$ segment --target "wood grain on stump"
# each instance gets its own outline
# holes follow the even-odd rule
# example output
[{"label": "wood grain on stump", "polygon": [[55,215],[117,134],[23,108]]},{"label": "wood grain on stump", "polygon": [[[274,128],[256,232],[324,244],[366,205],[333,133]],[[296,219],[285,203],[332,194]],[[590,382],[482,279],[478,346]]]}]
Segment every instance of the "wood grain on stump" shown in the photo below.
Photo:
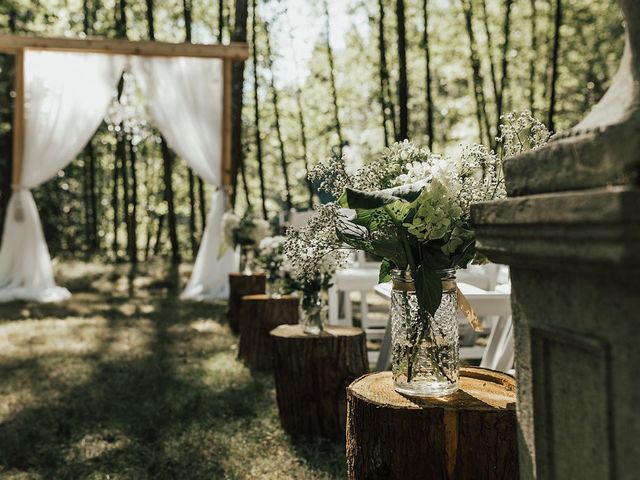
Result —
[{"label": "wood grain on stump", "polygon": [[349,385],[347,396],[347,454],[349,478],[353,480],[403,479],[471,479],[512,480],[518,478],[515,401],[516,403],[516,381],[508,375],[490,370],[470,367],[461,369],[460,389],[451,396],[422,400],[410,399],[395,392],[390,371],[366,375]]},{"label": "wood grain on stump", "polygon": [[257,370],[270,370],[272,366],[272,349],[270,331],[282,324],[298,324],[298,308],[299,298],[290,296],[285,296],[274,298],[264,294],[244,296],[241,303],[240,326],[239,358],[245,362],[250,368]]},{"label": "wood grain on stump", "polygon": [[282,427],[290,436],[317,436],[329,438],[344,438],[346,421],[346,389],[351,382],[368,372],[368,366],[365,334],[362,329],[353,327],[329,326],[319,335],[304,334],[300,325],[283,325],[272,330],[274,370],[278,405]]},{"label": "wood grain on stump", "polygon": [[247,295],[260,294],[264,294],[266,290],[266,276],[262,274],[245,275],[240,273],[230,273],[229,280],[230,290],[228,304],[227,317],[230,328],[235,334],[239,333],[239,318],[241,314],[241,306],[242,298]]}]

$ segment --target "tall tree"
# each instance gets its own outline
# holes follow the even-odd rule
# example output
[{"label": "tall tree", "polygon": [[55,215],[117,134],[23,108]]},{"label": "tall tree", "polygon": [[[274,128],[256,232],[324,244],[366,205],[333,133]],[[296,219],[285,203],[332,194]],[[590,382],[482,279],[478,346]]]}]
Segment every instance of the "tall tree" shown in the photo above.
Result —
[{"label": "tall tree", "polygon": [[391,120],[392,128],[392,138],[397,138],[397,132],[395,110],[391,95],[389,73],[387,65],[385,29],[385,9],[384,0],[378,0],[378,8],[379,12],[378,19],[378,40],[379,62],[379,76],[380,88],[379,97],[381,105],[382,115],[382,122],[385,146],[389,145],[388,121]]},{"label": "tall tree", "polygon": [[254,0],[252,2],[252,59],[254,74],[253,83],[254,105],[254,121],[256,149],[256,155],[260,185],[262,212],[265,219],[268,217],[266,206],[265,181],[264,177],[263,160],[262,144],[260,126],[260,118],[259,97],[258,93],[259,87],[258,74],[257,35],[257,2]]},{"label": "tall tree", "polygon": [[288,169],[285,149],[280,120],[280,109],[278,103],[278,91],[275,84],[275,76],[273,66],[273,61],[270,36],[268,23],[265,22],[264,26],[265,30],[266,44],[266,58],[267,66],[270,71],[270,86],[272,95],[272,99],[274,111],[274,125],[279,146],[280,163],[282,171],[285,186],[286,204],[288,209],[291,209],[293,205],[292,203]]},{"label": "tall tree", "polygon": [[487,7],[487,0],[481,0],[482,14],[482,18],[486,37],[487,51],[487,57],[489,62],[491,83],[493,90],[494,99],[496,102],[500,94],[500,88],[498,80],[496,62],[494,56],[494,45],[492,31],[491,32],[489,17]]},{"label": "tall tree", "polygon": [[[195,177],[192,169],[188,166],[188,181],[189,203],[189,221],[190,243],[192,255],[194,259],[197,254],[196,227],[196,209],[195,186]],[[189,43],[191,42],[191,26],[192,22],[191,17],[191,4],[190,0],[183,0],[183,14],[185,26],[185,41]]]},{"label": "tall tree", "polygon": [[325,33],[324,31],[325,43],[329,65],[329,79],[333,102],[334,125],[338,139],[338,151],[341,156],[342,154],[344,145],[345,145],[340,118],[340,113],[335,74],[335,64],[334,53],[331,45],[330,38],[331,29],[330,24],[330,20],[327,0],[323,0],[325,24]]},{"label": "tall tree", "polygon": [[[169,236],[171,245],[171,257],[172,263],[176,264],[180,263],[181,259],[177,234],[177,225],[175,211],[173,180],[173,164],[174,158],[172,153],[168,147],[165,139],[161,135],[160,140],[161,153],[163,160],[164,200],[167,205],[167,216]],[[154,0],[146,0],[147,11],[148,35],[150,40],[155,40],[154,17]],[[159,251],[162,228],[164,220],[164,215],[158,216],[158,230],[155,251]]]},{"label": "tall tree", "polygon": [[218,0],[218,33],[217,37],[218,43],[222,43],[223,41],[224,29],[224,0]]},{"label": "tall tree", "polygon": [[[503,39],[502,50],[501,73],[501,77],[499,95],[496,99],[496,135],[499,135],[500,129],[501,118],[503,111],[505,92],[508,87],[508,76],[509,54],[510,43],[511,21],[511,16],[513,0],[505,0],[505,12],[503,26]],[[496,142],[493,136],[490,140],[490,145],[495,148]]]},{"label": "tall tree", "polygon": [[[244,62],[234,62],[232,66],[231,109],[231,145],[232,167],[232,181],[231,204],[235,206],[239,172],[242,178],[247,206],[251,209],[251,204],[248,189],[245,170],[245,162],[246,158],[243,145],[242,136],[243,127],[242,116],[244,103],[243,98],[243,91],[245,66]],[[233,30],[231,34],[231,41],[247,43],[248,4],[248,0],[235,0],[235,21]],[[223,3],[219,2],[219,24],[223,23]]]},{"label": "tall tree", "polygon": [[529,108],[532,114],[535,115],[536,109],[536,103],[535,99],[536,93],[536,83],[537,71],[536,66],[538,59],[537,55],[538,51],[537,24],[537,11],[536,0],[530,0],[530,6],[531,10],[530,23],[531,49],[529,65]]},{"label": "tall tree", "polygon": [[491,130],[487,114],[485,97],[484,92],[484,84],[478,52],[473,27],[473,12],[471,0],[462,0],[463,10],[465,21],[465,25],[469,41],[469,54],[472,71],[472,79],[473,91],[476,104],[476,115],[478,123],[480,144],[488,140],[490,144]]},{"label": "tall tree", "polygon": [[397,36],[397,42],[399,66],[398,93],[399,117],[399,128],[397,141],[407,139],[409,135],[408,127],[409,123],[409,116],[408,103],[409,93],[407,69],[406,29],[405,26],[405,11],[404,0],[396,0]]},{"label": "tall tree", "polygon": [[560,39],[562,20],[562,4],[561,0],[556,0],[555,4],[554,27],[554,33],[553,46],[551,58],[551,74],[549,90],[549,106],[547,126],[550,131],[555,131],[555,119],[556,103],[558,72],[558,66],[561,37]]},{"label": "tall tree", "polygon": [[428,139],[428,145],[430,150],[433,150],[434,140],[435,142],[434,131],[434,106],[432,90],[431,60],[430,55],[429,28],[428,0],[423,0],[423,19],[424,23],[423,46],[425,52],[426,74],[425,82],[426,96],[426,127]]},{"label": "tall tree", "polygon": [[[306,124],[302,99],[302,90],[300,86],[299,75],[298,60],[296,52],[291,23],[289,22],[290,42],[295,68],[295,98],[297,110],[297,116],[300,127],[300,134],[304,167],[305,169],[305,177],[308,193],[308,208],[313,209],[314,192],[314,188],[312,183],[307,176],[310,168],[309,163],[308,146],[307,139]],[[287,20],[289,20],[289,16],[287,14]]]}]

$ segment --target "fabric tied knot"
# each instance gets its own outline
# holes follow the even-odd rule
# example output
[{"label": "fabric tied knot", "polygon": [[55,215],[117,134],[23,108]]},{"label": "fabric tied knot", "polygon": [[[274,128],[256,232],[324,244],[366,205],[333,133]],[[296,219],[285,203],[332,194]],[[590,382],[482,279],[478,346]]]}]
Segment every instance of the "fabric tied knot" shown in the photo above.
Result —
[{"label": "fabric tied knot", "polygon": [[19,192],[29,190],[25,187],[20,185],[12,185],[12,192],[16,193],[14,205],[14,210],[13,214],[14,216],[14,220],[18,223],[24,222],[24,207],[23,207],[21,195],[19,195]]}]

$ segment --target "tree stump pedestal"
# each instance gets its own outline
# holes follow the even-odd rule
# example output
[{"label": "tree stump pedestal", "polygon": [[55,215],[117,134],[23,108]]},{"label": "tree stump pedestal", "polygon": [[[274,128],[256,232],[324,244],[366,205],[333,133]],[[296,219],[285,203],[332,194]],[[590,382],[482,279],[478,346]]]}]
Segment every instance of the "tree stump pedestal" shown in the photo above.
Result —
[{"label": "tree stump pedestal", "polygon": [[241,311],[241,306],[242,298],[247,295],[260,294],[264,294],[266,290],[266,276],[263,274],[255,274],[247,275],[240,273],[231,273],[229,276],[229,283],[230,289],[227,314],[228,323],[231,329],[235,334],[239,333],[239,327]]},{"label": "tree stump pedestal", "polygon": [[519,478],[516,430],[516,387],[514,378],[499,372],[478,368],[462,368],[460,379],[460,389],[450,396],[430,399],[411,399],[395,392],[391,372],[383,372],[367,375],[350,384],[347,393],[347,457],[349,478],[353,480],[396,479],[515,479]]},{"label": "tree stump pedestal", "polygon": [[362,329],[353,327],[329,326],[317,336],[304,333],[300,325],[282,325],[272,331],[274,371],[278,405],[282,427],[291,437],[313,436],[337,439],[344,439],[346,419],[346,388],[353,381],[368,372],[368,365],[365,334]]},{"label": "tree stump pedestal", "polygon": [[265,294],[245,295],[242,300],[239,327],[240,337],[238,357],[248,365],[251,369],[269,371],[272,367],[272,348],[270,331],[282,324],[297,324],[299,299],[292,296],[271,297]]}]

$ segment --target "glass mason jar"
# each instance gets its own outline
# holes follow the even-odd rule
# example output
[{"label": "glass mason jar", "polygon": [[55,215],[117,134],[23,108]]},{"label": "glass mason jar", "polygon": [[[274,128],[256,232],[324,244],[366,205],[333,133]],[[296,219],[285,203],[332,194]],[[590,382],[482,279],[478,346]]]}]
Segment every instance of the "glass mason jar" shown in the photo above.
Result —
[{"label": "glass mason jar", "polygon": [[414,282],[410,271],[393,270],[393,287],[391,297],[392,347],[392,373],[396,391],[413,397],[437,397],[451,394],[458,389],[459,365],[459,346],[457,312],[458,313],[455,273],[454,269],[437,271],[442,280],[443,290],[442,301],[434,316],[419,311]]},{"label": "glass mason jar", "polygon": [[317,335],[324,330],[327,322],[327,296],[325,290],[319,291],[303,292],[300,298],[299,305],[299,323],[302,327],[303,332],[308,334]]},{"label": "glass mason jar", "polygon": [[247,245],[241,245],[240,250],[240,263],[239,267],[240,271],[243,275],[251,275],[254,273],[255,263],[255,250],[253,246]]},{"label": "glass mason jar", "polygon": [[280,298],[283,296],[284,286],[284,280],[279,275],[267,273],[266,284],[266,293],[269,297],[274,298]]}]

